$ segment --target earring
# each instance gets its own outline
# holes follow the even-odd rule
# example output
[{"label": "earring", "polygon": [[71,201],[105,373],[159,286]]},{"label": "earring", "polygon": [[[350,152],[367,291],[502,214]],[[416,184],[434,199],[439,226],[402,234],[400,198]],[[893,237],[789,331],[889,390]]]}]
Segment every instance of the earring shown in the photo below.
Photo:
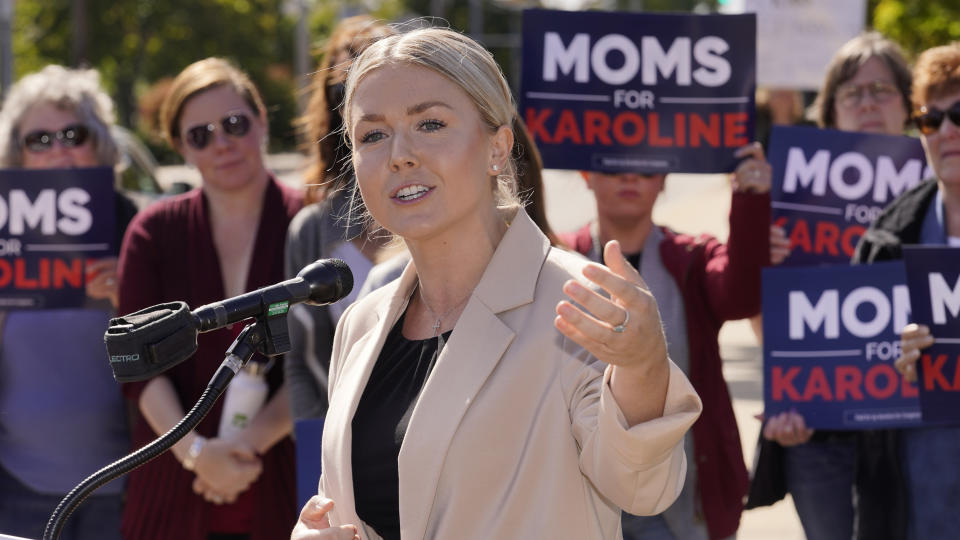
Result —
[{"label": "earring", "polygon": [[493,166],[492,164],[492,170],[495,172],[499,170],[498,165],[494,164]]}]

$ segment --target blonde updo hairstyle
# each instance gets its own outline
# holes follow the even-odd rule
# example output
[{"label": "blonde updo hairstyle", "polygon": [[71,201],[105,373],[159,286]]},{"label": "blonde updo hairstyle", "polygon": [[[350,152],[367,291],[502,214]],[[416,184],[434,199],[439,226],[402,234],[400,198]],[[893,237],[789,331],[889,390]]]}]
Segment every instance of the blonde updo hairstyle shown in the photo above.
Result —
[{"label": "blonde updo hairstyle", "polygon": [[[503,74],[490,52],[473,40],[455,31],[439,28],[423,28],[378,40],[367,48],[355,61],[347,76],[343,112],[345,130],[348,142],[352,147],[351,130],[351,105],[356,88],[366,75],[380,67],[403,64],[428,68],[442,75],[454,83],[470,97],[491,133],[504,126],[511,128],[515,110],[512,94]],[[515,162],[510,158],[502,174],[491,178],[497,208],[504,210],[517,208],[522,205],[518,196]]]}]

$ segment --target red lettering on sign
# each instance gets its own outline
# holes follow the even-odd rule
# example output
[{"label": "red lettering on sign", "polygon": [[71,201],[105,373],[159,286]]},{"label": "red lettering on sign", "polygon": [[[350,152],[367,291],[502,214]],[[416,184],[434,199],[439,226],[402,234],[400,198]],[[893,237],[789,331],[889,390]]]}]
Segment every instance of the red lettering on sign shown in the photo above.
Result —
[{"label": "red lettering on sign", "polygon": [[728,113],[724,114],[724,145],[727,147],[740,147],[745,145],[749,142],[746,137],[746,125],[749,115],[745,112],[738,112],[736,113]]},{"label": "red lettering on sign", "polygon": [[793,401],[801,401],[800,395],[793,385],[793,380],[801,371],[801,367],[792,367],[788,369],[786,374],[783,373],[783,367],[777,366],[772,368],[771,377],[772,394],[775,401],[780,401],[784,399],[784,393],[786,393],[789,399]]},{"label": "red lettering on sign", "polygon": [[[640,144],[643,140],[645,136],[645,125],[642,117],[636,113],[630,112],[624,112],[616,116],[613,123],[613,133],[617,143],[630,146]],[[624,128],[628,122],[633,124],[632,133],[628,134]]]},{"label": "red lettering on sign", "polygon": [[704,122],[703,117],[697,114],[690,115],[690,147],[701,147],[701,140],[706,140],[708,146],[715,147],[719,147],[720,143],[720,128],[719,115],[715,113],[708,114],[707,122]]},{"label": "red lettering on sign", "polygon": [[[868,394],[877,399],[883,399],[891,397],[897,390],[897,386],[900,376],[893,367],[887,364],[878,364],[867,371],[866,378],[866,389]],[[882,387],[878,385],[878,378],[882,376],[886,379],[886,385]]]},{"label": "red lettering on sign", "polygon": [[584,111],[584,139],[587,144],[600,144],[610,146],[613,142],[609,134],[611,125],[610,119],[608,115],[602,111],[590,110]]},{"label": "red lettering on sign", "polygon": [[845,401],[848,395],[852,400],[863,400],[864,396],[861,388],[863,376],[861,370],[852,366],[836,366],[835,371],[836,397],[838,401]]},{"label": "red lettering on sign", "polygon": [[552,113],[552,109],[545,109],[538,111],[532,108],[528,107],[526,111],[525,120],[528,130],[534,140],[538,140],[548,144],[553,142],[548,130],[543,126]]},{"label": "red lettering on sign", "polygon": [[812,401],[814,397],[819,397],[825,401],[833,401],[833,396],[830,387],[823,369],[819,365],[811,368],[809,377],[802,398],[803,401]]},{"label": "red lettering on sign", "polygon": [[673,147],[673,139],[666,137],[660,136],[659,121],[660,118],[658,113],[651,113],[648,115],[649,133],[649,145],[655,147]]}]

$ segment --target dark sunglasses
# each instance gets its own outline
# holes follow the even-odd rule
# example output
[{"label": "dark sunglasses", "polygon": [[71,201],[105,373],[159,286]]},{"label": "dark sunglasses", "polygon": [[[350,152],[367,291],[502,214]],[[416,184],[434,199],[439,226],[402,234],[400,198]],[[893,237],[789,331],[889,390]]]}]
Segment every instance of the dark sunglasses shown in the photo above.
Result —
[{"label": "dark sunglasses", "polygon": [[913,119],[916,126],[921,133],[925,135],[930,135],[938,131],[944,119],[948,117],[955,126],[960,127],[960,101],[956,101],[945,111],[932,107],[921,107],[918,111],[914,113]]},{"label": "dark sunglasses", "polygon": [[55,140],[60,141],[63,146],[70,148],[81,146],[85,143],[89,135],[89,131],[87,127],[81,124],[71,124],[55,132],[44,130],[38,130],[30,132],[23,137],[23,143],[26,148],[33,152],[44,152],[52,148]]},{"label": "dark sunglasses", "polygon": [[[220,123],[225,133],[238,138],[245,136],[250,130],[251,122],[249,116],[243,113],[233,113],[221,119]],[[194,126],[186,130],[186,142],[195,149],[201,150],[207,147],[216,128],[214,122],[202,125]]]}]

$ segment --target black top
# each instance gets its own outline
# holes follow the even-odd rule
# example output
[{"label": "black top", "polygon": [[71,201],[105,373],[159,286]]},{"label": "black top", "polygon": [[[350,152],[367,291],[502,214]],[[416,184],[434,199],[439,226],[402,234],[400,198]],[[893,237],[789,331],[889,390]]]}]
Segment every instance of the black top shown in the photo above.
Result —
[{"label": "black top", "polygon": [[390,332],[369,378],[352,422],[352,460],[355,503],[358,516],[386,540],[400,539],[399,506],[398,455],[417,399],[450,332],[444,333],[440,337],[423,340],[408,340],[402,335],[403,315]]}]

